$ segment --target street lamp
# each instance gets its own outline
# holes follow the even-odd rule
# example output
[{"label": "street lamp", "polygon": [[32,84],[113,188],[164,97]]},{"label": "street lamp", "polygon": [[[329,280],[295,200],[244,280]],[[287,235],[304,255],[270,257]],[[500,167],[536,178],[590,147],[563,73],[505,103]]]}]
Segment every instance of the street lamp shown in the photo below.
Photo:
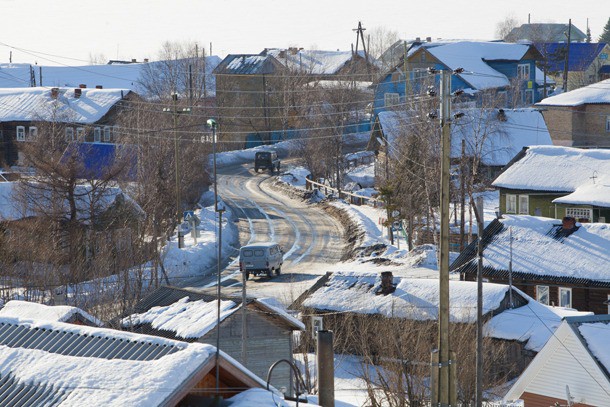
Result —
[{"label": "street lamp", "polygon": [[183,108],[179,111],[177,107],[178,97],[177,93],[171,93],[173,104],[172,108],[163,108],[163,112],[171,112],[173,116],[173,133],[175,153],[175,171],[176,193],[177,230],[178,238],[178,248],[184,248],[184,238],[181,233],[180,226],[182,213],[181,210],[181,193],[179,173],[179,165],[178,142],[177,131],[178,115],[181,114],[190,113],[191,109],[189,108]]},{"label": "street lamp", "polygon": [[[214,194],[215,210],[218,214],[218,239],[217,243],[218,247],[217,260],[217,320],[216,329],[217,333],[216,344],[216,391],[219,392],[219,363],[220,341],[220,322],[221,308],[220,304],[221,298],[221,267],[222,245],[222,214],[224,210],[223,208],[219,208],[218,203],[217,173],[216,158],[216,138],[217,122],[213,119],[208,119],[207,124],[212,130],[213,162]],[[244,303],[241,307],[245,307]]]}]

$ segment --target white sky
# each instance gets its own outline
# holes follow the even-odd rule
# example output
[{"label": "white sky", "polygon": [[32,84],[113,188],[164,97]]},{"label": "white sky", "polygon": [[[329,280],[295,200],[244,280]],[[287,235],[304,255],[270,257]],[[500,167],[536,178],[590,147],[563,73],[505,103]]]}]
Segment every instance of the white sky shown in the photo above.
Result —
[{"label": "white sky", "polygon": [[[531,22],[567,22],[571,17],[573,24],[585,32],[587,17],[594,40],[598,38],[610,16],[607,0],[511,0],[507,1],[485,0],[452,1],[446,0],[308,0],[216,0],[212,1],[166,0],[0,0],[2,23],[0,27],[0,63],[9,62],[9,52],[13,50],[13,62],[38,63],[42,65],[68,64],[73,65],[88,63],[91,55],[103,54],[107,59],[155,58],[163,41],[196,41],[207,49],[213,42],[213,53],[222,57],[229,53],[257,53],[266,47],[298,46],[308,48],[349,50],[357,37],[353,31],[359,20],[369,29],[380,26],[399,32],[401,38],[428,37],[439,38],[494,39],[497,23],[512,14],[524,24],[531,12]],[[27,54],[17,49],[33,51]],[[80,61],[59,58],[70,57]]]}]

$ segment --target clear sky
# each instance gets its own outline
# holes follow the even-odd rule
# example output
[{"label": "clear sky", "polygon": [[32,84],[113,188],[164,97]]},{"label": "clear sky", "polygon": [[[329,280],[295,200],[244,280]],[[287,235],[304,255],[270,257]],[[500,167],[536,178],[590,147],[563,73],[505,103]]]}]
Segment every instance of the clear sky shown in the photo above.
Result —
[{"label": "clear sky", "polygon": [[360,20],[367,29],[380,26],[397,31],[402,39],[420,37],[474,39],[494,39],[497,23],[510,15],[525,24],[530,13],[532,22],[567,22],[571,17],[573,24],[585,32],[588,17],[594,41],[598,38],[610,16],[609,0],[463,0],[257,0],[164,0],[0,0],[0,63],[9,62],[9,52],[13,50],[13,61],[46,65],[66,64],[75,65],[88,63],[91,55],[102,55],[107,59],[156,59],[161,44],[165,41],[196,41],[208,50],[212,42],[213,53],[222,57],[229,53],[259,53],[263,48],[295,46],[328,50],[336,49],[349,50],[357,37],[352,30]]}]

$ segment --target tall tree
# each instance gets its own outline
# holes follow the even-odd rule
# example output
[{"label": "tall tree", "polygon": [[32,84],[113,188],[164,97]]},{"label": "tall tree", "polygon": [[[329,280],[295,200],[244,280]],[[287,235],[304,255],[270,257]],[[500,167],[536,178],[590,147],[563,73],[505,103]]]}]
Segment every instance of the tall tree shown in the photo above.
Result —
[{"label": "tall tree", "polygon": [[606,24],[602,33],[599,38],[599,42],[610,43],[610,18],[609,18]]}]

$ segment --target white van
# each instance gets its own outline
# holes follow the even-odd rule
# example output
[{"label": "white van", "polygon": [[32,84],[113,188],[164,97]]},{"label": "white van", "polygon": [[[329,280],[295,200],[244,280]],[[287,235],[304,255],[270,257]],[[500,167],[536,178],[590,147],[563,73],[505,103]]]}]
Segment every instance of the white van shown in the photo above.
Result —
[{"label": "white van", "polygon": [[255,243],[241,247],[239,263],[241,271],[246,273],[246,280],[252,275],[266,274],[270,278],[273,274],[280,275],[283,262],[283,251],[280,245],[274,242],[266,242],[264,243]]}]

